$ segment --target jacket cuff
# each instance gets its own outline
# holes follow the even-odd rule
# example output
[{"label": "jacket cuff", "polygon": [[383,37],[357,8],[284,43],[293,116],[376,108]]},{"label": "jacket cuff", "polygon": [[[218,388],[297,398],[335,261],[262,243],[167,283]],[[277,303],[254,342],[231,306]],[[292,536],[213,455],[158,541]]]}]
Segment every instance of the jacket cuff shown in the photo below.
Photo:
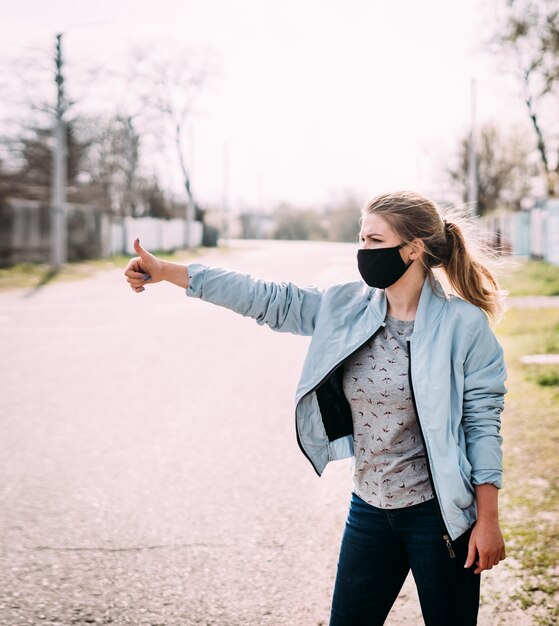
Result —
[{"label": "jacket cuff", "polygon": [[206,273],[208,266],[200,263],[192,263],[187,265],[187,269],[189,281],[189,285],[185,290],[186,296],[193,297],[202,298],[203,294],[203,286]]},{"label": "jacket cuff", "polygon": [[503,488],[502,487],[502,470],[495,470],[490,469],[486,470],[478,470],[472,471],[470,479],[471,484],[474,485],[484,484],[487,483],[492,484],[499,489]]}]

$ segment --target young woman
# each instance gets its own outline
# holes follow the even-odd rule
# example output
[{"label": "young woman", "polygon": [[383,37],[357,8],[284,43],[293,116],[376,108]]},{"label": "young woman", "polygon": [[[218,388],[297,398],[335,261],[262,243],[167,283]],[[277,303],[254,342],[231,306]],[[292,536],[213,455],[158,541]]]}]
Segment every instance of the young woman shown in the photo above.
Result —
[{"label": "young woman", "polygon": [[[353,490],[339,556],[330,621],[330,626],[383,625],[411,567],[417,588],[424,620],[428,626],[476,625],[479,605],[481,572],[492,568],[506,557],[498,516],[498,491],[502,486],[500,416],[504,403],[506,373],[503,351],[489,325],[488,316],[495,318],[502,312],[502,292],[492,273],[473,253],[472,242],[464,237],[465,219],[443,219],[435,203],[416,193],[406,191],[378,195],[363,210],[357,268],[363,280],[321,288],[266,281],[245,274],[192,262],[189,266],[161,261],[135,244],[136,253],[124,272],[133,291],[142,292],[145,284],[166,280],[186,289],[186,294],[231,309],[277,331],[312,335],[296,395],[296,428],[299,445],[319,476],[329,461],[352,456]],[[456,295],[447,294],[432,269],[442,267]]]}]

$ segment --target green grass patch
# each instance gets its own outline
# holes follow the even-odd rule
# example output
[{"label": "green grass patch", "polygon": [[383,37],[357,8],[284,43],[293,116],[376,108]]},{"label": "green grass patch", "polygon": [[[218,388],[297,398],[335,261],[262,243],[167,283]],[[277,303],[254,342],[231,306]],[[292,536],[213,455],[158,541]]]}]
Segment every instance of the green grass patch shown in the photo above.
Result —
[{"label": "green grass patch", "polygon": [[556,624],[558,619],[557,600],[559,589],[557,566],[559,559],[559,464],[556,459],[559,448],[559,401],[558,368],[522,364],[521,355],[539,353],[554,348],[559,340],[559,308],[537,309],[518,309],[508,310],[503,320],[496,328],[497,335],[504,349],[508,373],[505,409],[502,415],[504,470],[503,488],[500,499],[500,515],[508,553],[521,563],[522,585],[513,598],[523,608],[529,610],[535,624]]},{"label": "green grass patch", "polygon": [[538,384],[544,386],[559,386],[559,371],[549,369],[548,371],[540,372],[536,375],[535,379]]},{"label": "green grass patch", "polygon": [[552,366],[550,365],[532,365],[526,368],[526,377],[530,380],[534,381],[537,384],[544,387],[555,387],[559,389],[559,365]]},{"label": "green grass patch", "polygon": [[508,290],[510,296],[516,296],[539,295],[548,296],[559,295],[559,267],[543,261],[527,260],[520,260],[512,266],[504,265],[502,269],[496,270],[502,287]]},{"label": "green grass patch", "polygon": [[509,359],[513,358],[518,359],[521,355],[536,354],[559,354],[559,309],[552,307],[538,309],[534,308],[512,308],[506,312],[503,318],[496,328],[498,336],[514,337],[514,341],[509,341],[509,353],[505,356]]}]

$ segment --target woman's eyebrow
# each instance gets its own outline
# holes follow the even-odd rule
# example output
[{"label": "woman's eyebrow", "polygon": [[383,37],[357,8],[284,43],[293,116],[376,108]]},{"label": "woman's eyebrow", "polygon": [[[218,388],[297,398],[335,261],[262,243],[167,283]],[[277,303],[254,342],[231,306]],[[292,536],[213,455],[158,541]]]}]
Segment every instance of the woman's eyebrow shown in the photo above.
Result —
[{"label": "woman's eyebrow", "polygon": [[[375,236],[382,237],[383,237],[383,235],[376,233],[370,233],[366,236],[371,237]],[[363,236],[362,232],[361,234],[360,232],[360,236]]]}]

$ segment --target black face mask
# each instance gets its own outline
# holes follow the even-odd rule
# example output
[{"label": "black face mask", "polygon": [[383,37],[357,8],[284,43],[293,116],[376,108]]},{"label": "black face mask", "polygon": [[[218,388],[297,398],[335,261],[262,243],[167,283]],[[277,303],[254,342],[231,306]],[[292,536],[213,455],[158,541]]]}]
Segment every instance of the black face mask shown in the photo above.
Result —
[{"label": "black face mask", "polygon": [[360,273],[364,281],[370,286],[383,289],[391,285],[401,278],[413,261],[413,260],[406,264],[402,259],[398,250],[407,244],[401,244],[393,247],[372,249],[359,249],[357,253],[358,267]]}]

